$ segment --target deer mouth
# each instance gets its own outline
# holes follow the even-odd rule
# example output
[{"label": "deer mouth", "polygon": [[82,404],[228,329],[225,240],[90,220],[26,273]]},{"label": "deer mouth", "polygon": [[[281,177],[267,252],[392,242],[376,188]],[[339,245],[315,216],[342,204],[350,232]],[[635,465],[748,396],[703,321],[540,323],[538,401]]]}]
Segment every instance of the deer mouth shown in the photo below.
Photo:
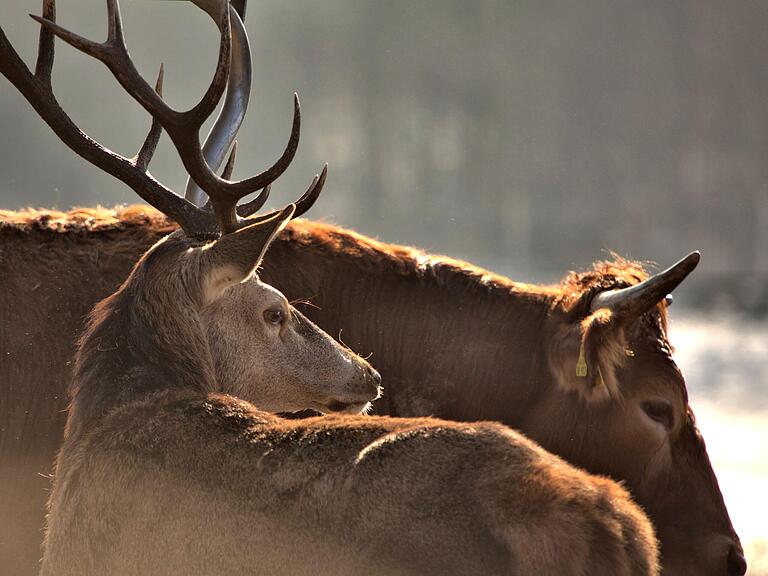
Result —
[{"label": "deer mouth", "polygon": [[371,403],[367,401],[363,402],[344,402],[335,400],[326,404],[323,411],[329,413],[361,414],[367,412],[371,407]]},{"label": "deer mouth", "polygon": [[377,379],[366,379],[367,390],[352,391],[345,389],[329,396],[319,409],[322,413],[362,414],[371,411],[371,403],[381,397],[382,391],[380,384],[380,378],[376,372]]}]

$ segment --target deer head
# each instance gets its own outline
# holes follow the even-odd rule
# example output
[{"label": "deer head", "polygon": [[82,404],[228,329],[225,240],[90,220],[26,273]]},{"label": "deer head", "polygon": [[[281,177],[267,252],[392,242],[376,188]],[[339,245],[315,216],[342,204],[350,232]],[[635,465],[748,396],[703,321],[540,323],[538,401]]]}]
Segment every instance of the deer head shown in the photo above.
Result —
[{"label": "deer head", "polygon": [[[221,98],[229,76],[231,44],[230,19],[240,18],[228,2],[221,2],[216,20],[221,33],[218,65],[212,81],[201,101],[187,112],[178,112],[162,101],[162,67],[154,89],[140,76],[129,56],[123,35],[118,1],[108,0],[109,38],[103,43],[91,42],[55,24],[55,1],[43,0],[43,17],[31,16],[42,25],[38,60],[34,74],[25,66],[0,28],[0,72],[14,84],[52,129],[76,153],[129,185],[145,200],[179,223],[182,229],[157,244],[144,255],[119,291],[96,307],[81,343],[72,391],[80,414],[70,414],[70,429],[83,423],[83,419],[103,412],[107,406],[161,380],[168,386],[232,393],[271,411],[291,411],[311,408],[321,411],[362,411],[379,393],[380,377],[368,363],[334,341],[291,306],[277,290],[260,282],[254,273],[273,238],[291,218],[306,211],[319,195],[326,179],[327,165],[298,202],[268,214],[252,215],[264,204],[270,185],[291,163],[299,141],[300,109],[297,96],[294,100],[294,120],[288,146],[275,164],[263,172],[241,181],[230,181],[236,150],[234,146],[221,177],[205,161],[198,132]],[[152,128],[135,158],[125,158],[101,146],[80,131],[55,100],[51,84],[54,35],[105,63],[127,92],[153,116]],[[152,177],[148,168],[162,129],[168,133],[188,173],[210,199],[201,207],[179,196]],[[241,197],[262,190],[253,201],[237,206]]]}]

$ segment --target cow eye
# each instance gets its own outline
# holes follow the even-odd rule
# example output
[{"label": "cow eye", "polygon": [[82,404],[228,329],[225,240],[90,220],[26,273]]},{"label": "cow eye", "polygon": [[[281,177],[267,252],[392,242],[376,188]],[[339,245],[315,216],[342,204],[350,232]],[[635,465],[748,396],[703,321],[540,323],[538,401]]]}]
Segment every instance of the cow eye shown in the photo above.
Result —
[{"label": "cow eye", "polygon": [[671,429],[674,423],[674,418],[672,406],[668,402],[662,401],[645,401],[641,406],[646,415],[653,420],[665,426],[668,430]]},{"label": "cow eye", "polygon": [[264,312],[264,317],[265,321],[269,324],[276,325],[281,325],[285,320],[285,312],[281,309],[269,309]]}]

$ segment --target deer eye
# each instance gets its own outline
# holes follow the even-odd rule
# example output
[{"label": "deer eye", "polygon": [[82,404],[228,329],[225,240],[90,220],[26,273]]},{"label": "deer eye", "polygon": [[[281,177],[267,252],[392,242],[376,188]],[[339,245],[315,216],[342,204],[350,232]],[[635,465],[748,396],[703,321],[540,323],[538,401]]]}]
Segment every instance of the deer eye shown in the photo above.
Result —
[{"label": "deer eye", "polygon": [[668,430],[672,428],[674,423],[674,416],[672,407],[667,401],[646,401],[641,404],[642,409],[649,418],[665,426]]},{"label": "deer eye", "polygon": [[276,325],[280,325],[284,323],[285,319],[285,312],[281,309],[269,309],[264,312],[264,317],[265,321],[269,324]]}]

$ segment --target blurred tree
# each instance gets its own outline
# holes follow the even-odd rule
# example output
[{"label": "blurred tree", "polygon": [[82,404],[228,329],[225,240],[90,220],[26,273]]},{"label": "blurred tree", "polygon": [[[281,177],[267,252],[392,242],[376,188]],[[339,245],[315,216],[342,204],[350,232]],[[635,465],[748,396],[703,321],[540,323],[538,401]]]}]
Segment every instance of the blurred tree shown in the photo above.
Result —
[{"label": "blurred tree", "polygon": [[[609,250],[667,264],[690,249],[701,248],[705,257],[700,275],[729,282],[733,299],[765,299],[768,255],[768,70],[763,61],[768,49],[768,4],[755,0],[727,3],[710,0],[623,2],[603,0],[569,3],[546,0],[324,0],[262,0],[250,6],[247,25],[254,49],[255,89],[252,107],[240,137],[239,174],[250,173],[277,157],[288,133],[291,91],[299,91],[305,110],[302,143],[296,163],[275,189],[275,205],[294,193],[328,160],[331,168],[328,192],[312,213],[390,240],[415,244],[468,259],[531,281],[556,278],[568,268],[584,266]],[[131,191],[71,156],[6,82],[0,83],[0,207],[57,206],[134,201]],[[162,59],[167,64],[167,98],[176,106],[192,104],[205,87],[215,64],[216,31],[200,11],[185,3],[122,2],[129,43],[142,72],[151,77]],[[122,92],[103,67],[60,45],[54,83],[63,105],[94,136],[126,154],[138,145],[149,120]],[[37,27],[25,13],[39,11],[39,0],[0,3],[0,21],[28,59],[32,60]],[[72,0],[59,6],[61,23],[94,38],[103,38],[105,8],[92,0]],[[151,169],[179,190],[185,178],[173,152],[166,144]]]}]

